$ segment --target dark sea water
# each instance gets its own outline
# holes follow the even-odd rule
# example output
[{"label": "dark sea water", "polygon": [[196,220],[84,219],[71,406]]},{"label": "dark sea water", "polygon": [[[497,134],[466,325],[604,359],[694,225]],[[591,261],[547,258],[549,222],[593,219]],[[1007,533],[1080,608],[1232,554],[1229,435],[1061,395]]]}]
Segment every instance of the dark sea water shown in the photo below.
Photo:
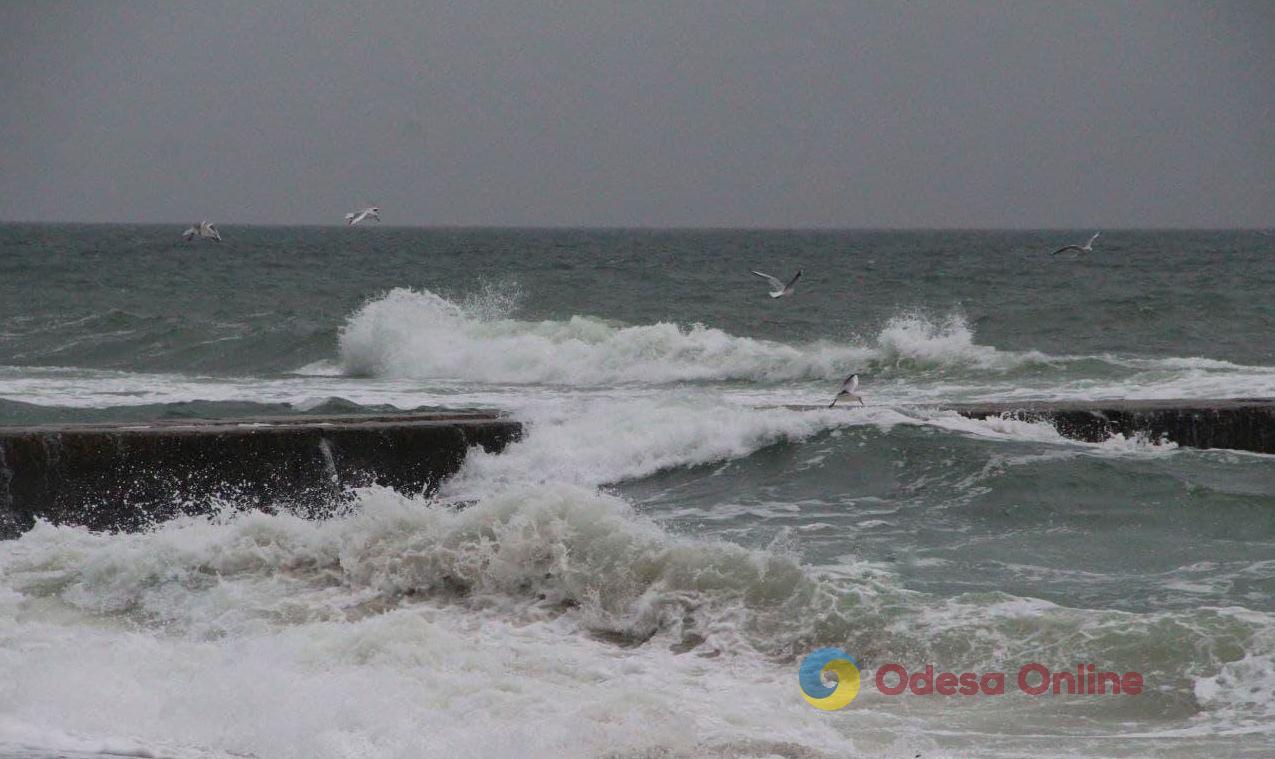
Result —
[{"label": "dark sea water", "polygon": [[[220,227],[225,243],[183,243],[179,228],[152,226],[0,225],[0,425],[454,406],[497,407],[528,423],[526,438],[497,456],[475,452],[434,502],[368,489],[354,515],[325,522],[256,514],[174,522],[142,535],[105,535],[44,525],[0,548],[0,753],[231,757],[530,755],[535,756],[1266,756],[1275,750],[1275,457],[1120,438],[1094,445],[1061,439],[1049,425],[961,418],[937,406],[962,400],[1275,397],[1275,236],[1248,231],[1104,231],[1091,255],[1048,253],[1093,231],[888,232],[490,230]],[[796,674],[803,656],[825,645],[848,651],[864,670],[861,695],[843,711],[821,712],[803,701]],[[1004,696],[883,695],[871,678],[892,662],[913,670],[1009,672]],[[1140,695],[1026,695],[1014,683],[1019,667],[1034,662],[1072,672],[1079,663],[1143,677]],[[858,371],[866,406],[792,412],[784,404],[825,405],[849,372]],[[782,277],[804,269],[793,298],[770,300],[752,267]]]}]

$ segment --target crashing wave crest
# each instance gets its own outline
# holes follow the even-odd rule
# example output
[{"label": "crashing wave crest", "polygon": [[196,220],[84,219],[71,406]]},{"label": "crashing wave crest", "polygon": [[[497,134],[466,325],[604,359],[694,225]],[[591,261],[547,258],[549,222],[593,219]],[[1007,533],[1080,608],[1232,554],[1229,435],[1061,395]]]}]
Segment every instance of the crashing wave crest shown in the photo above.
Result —
[{"label": "crashing wave crest", "polygon": [[963,367],[1001,371],[1048,360],[1042,354],[1007,352],[974,344],[972,331],[962,317],[954,315],[938,322],[914,313],[891,318],[872,344],[840,344],[824,341],[795,345],[739,336],[699,324],[687,326],[664,322],[645,325],[623,325],[590,316],[574,316],[565,320],[523,321],[509,317],[509,309],[492,308],[490,298],[456,303],[429,291],[398,288],[364,304],[348,318],[339,335],[341,365],[346,373],[363,376],[457,379],[494,383],[538,383],[578,385],[732,380],[762,382],[839,379],[849,370]]}]

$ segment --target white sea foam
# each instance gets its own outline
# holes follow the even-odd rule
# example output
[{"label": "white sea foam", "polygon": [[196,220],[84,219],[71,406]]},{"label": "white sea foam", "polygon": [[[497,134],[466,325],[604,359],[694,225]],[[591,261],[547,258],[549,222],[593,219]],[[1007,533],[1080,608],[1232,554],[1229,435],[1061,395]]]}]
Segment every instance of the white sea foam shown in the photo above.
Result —
[{"label": "white sea foam", "polygon": [[[469,383],[472,392],[483,386],[557,386],[584,388],[702,382],[737,383],[728,391],[747,394],[749,388],[805,382],[835,382],[856,369],[866,377],[873,398],[890,403],[1003,399],[1216,398],[1275,394],[1275,368],[1245,366],[1204,358],[1153,358],[1116,356],[1052,356],[1036,351],[1009,351],[978,343],[969,324],[957,313],[938,318],[917,312],[904,312],[888,320],[873,338],[791,344],[739,336],[711,326],[667,324],[625,325],[587,315],[535,322],[512,318],[510,298],[494,293],[456,303],[433,293],[399,288],[367,302],[348,317],[339,337],[340,371],[362,378]],[[326,363],[307,366],[306,373],[329,375],[335,367]]]},{"label": "white sea foam", "polygon": [[973,343],[973,334],[963,318],[951,315],[938,323],[912,313],[891,319],[872,344],[838,344],[825,341],[795,345],[737,336],[703,325],[682,326],[670,323],[628,326],[588,316],[536,322],[516,320],[484,303],[484,308],[456,304],[431,292],[399,288],[366,303],[348,319],[340,334],[341,361],[346,371],[356,375],[464,379],[495,383],[551,383],[575,385],[723,380],[767,382],[840,379],[850,369],[871,365],[879,368],[963,366],[987,369],[1006,369],[1047,359],[1039,353],[1010,353]]},{"label": "white sea foam", "polygon": [[[548,619],[570,608],[584,630],[643,641],[659,634],[671,645],[696,632],[712,650],[754,646],[739,634],[754,627],[800,625],[792,610],[827,606],[819,597],[828,594],[787,555],[749,550],[731,543],[671,537],[620,499],[575,486],[545,484],[498,492],[460,510],[375,488],[362,492],[354,515],[321,523],[284,515],[251,514],[214,520],[182,519],[141,535],[101,535],[43,524],[23,537],[0,563],[7,589],[58,601],[84,613],[114,615],[202,640],[252,633],[274,625],[344,621],[425,599],[462,602],[476,608],[493,608],[523,620]],[[783,645],[784,635],[765,635],[753,642],[760,647]],[[713,627],[726,619],[740,628]]]},{"label": "white sea foam", "polygon": [[670,536],[617,499],[574,487],[552,486],[495,495],[459,512],[378,490],[364,492],[358,514],[324,523],[253,513],[223,523],[181,520],[142,535],[102,535],[41,524],[0,557],[0,715],[0,745],[163,747],[177,743],[194,751],[274,756],[596,755],[613,752],[727,756],[788,745],[815,752],[843,749],[849,737],[804,704],[764,653],[780,651],[838,613],[831,591],[783,554]]},{"label": "white sea foam", "polygon": [[339,335],[342,364],[349,373],[380,376],[465,379],[496,383],[550,383],[584,385],[624,382],[664,382],[737,379],[782,380],[835,377],[848,365],[864,358],[862,351],[852,347],[825,346],[804,350],[774,342],[735,337],[721,330],[697,325],[685,327],[669,323],[625,327],[594,317],[576,316],[560,321],[530,322],[479,314],[427,291],[396,289],[364,305],[349,319]]},{"label": "white sea foam", "polygon": [[920,416],[920,421],[940,428],[984,438],[1045,443],[1086,450],[1114,453],[1164,453],[1178,450],[1179,446],[1174,442],[1140,433],[1128,436],[1117,433],[1104,441],[1095,443],[1076,440],[1061,435],[1052,423],[1042,420],[1025,420],[1007,416],[991,416],[979,419],[965,417],[954,411],[940,411]]},{"label": "white sea foam", "polygon": [[[1061,724],[1069,718],[1053,701],[1010,696],[951,704],[911,698],[907,709],[867,687],[852,709],[831,716],[811,709],[796,695],[795,661],[816,644],[843,645],[869,663],[898,660],[980,670],[1038,658],[1042,644],[1059,656],[1140,670],[1175,689],[1192,680],[1203,709],[1198,733],[1264,730],[1270,694],[1249,688],[1269,675],[1271,617],[1245,610],[1143,615],[1082,610],[997,593],[936,600],[900,590],[880,569],[857,571],[854,556],[840,562],[837,582],[815,576],[786,553],[669,534],[616,498],[572,485],[512,488],[459,511],[377,489],[361,492],[361,508],[342,518],[317,523],[285,515],[248,514],[218,521],[180,520],[139,535],[109,535],[44,524],[10,545],[0,560],[0,744],[175,756],[380,757],[475,755],[573,756],[830,755],[936,750],[926,732],[937,718],[959,733],[995,735],[1026,716]],[[1152,689],[1140,700],[1112,701],[1124,727],[1140,723],[1152,730],[1175,697]],[[1230,664],[1201,648],[1223,640],[1250,655]],[[1041,743],[1026,735],[1010,755]]]},{"label": "white sea foam", "polygon": [[1255,732],[1272,733],[1275,723],[1275,628],[1269,623],[1269,614],[1241,608],[1219,609],[1219,615],[1233,618],[1239,625],[1253,625],[1254,629],[1242,657],[1223,664],[1216,673],[1197,677],[1194,682],[1193,694],[1209,715],[1205,729],[1223,724],[1225,730],[1236,732]]},{"label": "white sea foam", "polygon": [[1067,400],[1248,397],[1275,395],[1275,368],[1246,366],[1204,358],[1154,358],[1111,355],[1053,356],[1034,351],[1009,351],[978,343],[971,327],[961,316],[903,312],[888,320],[874,337],[792,344],[733,335],[715,327],[667,323],[625,325],[592,316],[540,321],[516,320],[517,291],[504,287],[488,287],[453,302],[428,291],[396,289],[365,303],[348,317],[340,333],[337,359],[312,362],[290,375],[268,378],[235,378],[47,367],[0,367],[0,398],[39,404],[94,407],[220,400],[305,404],[311,398],[341,397],[360,403],[385,403],[406,407],[429,404],[516,407],[528,397],[624,387],[627,392],[696,383],[726,383],[719,392],[742,398],[754,395],[766,403],[810,402],[811,387],[830,388],[852,370],[863,374],[865,394],[877,405],[992,400]]},{"label": "white sea foam", "polygon": [[515,483],[562,482],[595,486],[646,476],[658,471],[744,457],[765,446],[785,441],[799,441],[838,425],[872,423],[884,414],[883,424],[893,421],[899,416],[885,408],[872,413],[849,414],[838,411],[795,412],[784,408],[761,409],[742,407],[692,395],[691,399],[591,399],[569,404],[553,404],[525,409],[519,416],[527,423],[526,437],[496,455],[472,450],[458,475],[446,484],[446,492],[457,497]]},{"label": "white sea foam", "polygon": [[974,343],[974,333],[963,316],[952,314],[938,321],[916,313],[909,313],[891,318],[876,339],[875,364],[887,367],[892,365],[925,367],[934,366],[959,366],[990,370],[1007,370],[1033,363],[1047,363],[1053,359],[1040,352],[1009,352]]}]

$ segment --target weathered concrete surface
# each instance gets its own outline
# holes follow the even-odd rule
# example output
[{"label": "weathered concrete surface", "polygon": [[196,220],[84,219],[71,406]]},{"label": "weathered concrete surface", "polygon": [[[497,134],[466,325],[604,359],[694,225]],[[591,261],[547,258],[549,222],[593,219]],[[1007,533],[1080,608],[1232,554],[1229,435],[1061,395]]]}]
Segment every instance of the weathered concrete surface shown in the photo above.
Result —
[{"label": "weathered concrete surface", "polygon": [[1153,439],[1166,439],[1181,446],[1201,448],[1222,448],[1270,454],[1275,452],[1275,398],[1250,399],[984,403],[947,405],[942,407],[972,418],[1003,416],[1031,421],[1048,421],[1065,437],[1092,442],[1103,442],[1118,433],[1127,437],[1141,434]]},{"label": "weathered concrete surface", "polygon": [[[1125,436],[1144,435],[1154,440],[1165,439],[1186,447],[1231,449],[1275,455],[1275,398],[1237,398],[1220,400],[1034,401],[919,405],[912,408],[923,415],[935,410],[953,411],[967,417],[979,419],[1002,416],[1029,421],[1048,421],[1065,437],[1090,442],[1103,442],[1118,433]],[[785,408],[797,411],[825,410],[827,405],[762,406],[758,408]],[[839,407],[846,413],[854,413],[860,406]]]},{"label": "weathered concrete surface", "polygon": [[272,510],[282,506],[315,516],[338,510],[349,487],[376,483],[411,493],[432,492],[441,480],[458,470],[471,445],[496,452],[521,434],[520,424],[492,413],[467,411],[396,415],[258,418],[249,420],[165,421],[135,425],[91,425],[0,428],[0,537],[11,537],[33,526],[36,518],[106,530],[132,530],[181,514],[205,513],[228,501],[234,508]]}]

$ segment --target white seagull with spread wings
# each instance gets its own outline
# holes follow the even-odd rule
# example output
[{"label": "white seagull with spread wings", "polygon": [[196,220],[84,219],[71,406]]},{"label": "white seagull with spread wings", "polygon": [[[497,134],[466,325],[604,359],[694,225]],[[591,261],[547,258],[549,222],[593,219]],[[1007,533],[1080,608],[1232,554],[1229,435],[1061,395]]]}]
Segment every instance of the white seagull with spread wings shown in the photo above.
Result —
[{"label": "white seagull with spread wings", "polygon": [[183,236],[185,240],[189,241],[197,237],[201,239],[211,239],[221,243],[222,239],[214,224],[208,221],[204,221],[199,224],[191,227],[183,232]]},{"label": "white seagull with spread wings", "polygon": [[1067,245],[1053,252],[1051,255],[1056,255],[1063,252],[1071,250],[1083,253],[1090,253],[1093,249],[1093,244],[1100,235],[1100,232],[1093,235],[1084,246],[1074,245]]},{"label": "white seagull with spread wings", "polygon": [[801,269],[786,284],[775,277],[755,270],[750,270],[752,274],[765,280],[770,284],[770,288],[769,297],[776,298],[787,296],[792,294],[794,290],[794,285],[803,273]]},{"label": "white seagull with spread wings", "polygon": [[854,392],[857,389],[859,382],[857,373],[851,375],[844,380],[840,390],[828,408],[832,408],[837,402],[843,398],[853,401],[857,400],[862,406],[866,406],[862,398]]},{"label": "white seagull with spread wings", "polygon": [[348,225],[352,225],[357,224],[369,218],[373,219],[378,222],[381,221],[379,214],[379,208],[375,207],[369,207],[357,212],[346,213],[345,218]]}]

